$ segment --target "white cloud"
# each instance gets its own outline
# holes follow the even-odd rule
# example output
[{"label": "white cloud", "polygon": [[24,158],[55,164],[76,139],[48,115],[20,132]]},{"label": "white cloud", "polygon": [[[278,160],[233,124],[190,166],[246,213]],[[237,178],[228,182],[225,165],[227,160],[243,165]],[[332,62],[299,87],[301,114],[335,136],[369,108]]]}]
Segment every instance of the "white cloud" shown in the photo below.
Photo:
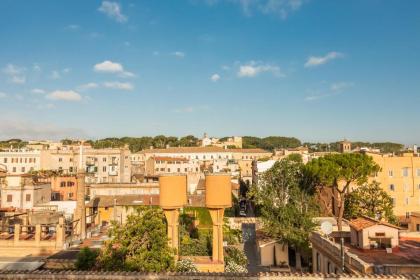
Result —
[{"label": "white cloud", "polygon": [[37,109],[42,110],[49,109],[53,109],[57,107],[53,104],[51,103],[47,103],[45,104],[38,104],[36,107]]},{"label": "white cloud", "polygon": [[280,18],[285,19],[287,18],[290,13],[296,11],[301,8],[303,4],[303,0],[268,0],[266,1],[260,5],[260,9],[262,13],[267,14],[274,14],[280,16]]},{"label": "white cloud", "polygon": [[125,71],[120,74],[119,75],[120,77],[125,78],[132,78],[137,76],[133,73],[128,71]]},{"label": "white cloud", "polygon": [[50,77],[52,79],[56,80],[61,78],[61,76],[59,72],[55,70],[51,72]]},{"label": "white cloud", "polygon": [[173,110],[173,112],[178,113],[191,113],[205,111],[209,109],[209,106],[205,105],[200,105],[202,106],[189,106],[181,108],[180,108]]},{"label": "white cloud", "polygon": [[36,94],[45,94],[46,93],[45,90],[37,88],[35,88],[31,90],[31,93]]},{"label": "white cloud", "polygon": [[16,66],[13,64],[7,64],[6,67],[4,67],[2,71],[6,74],[10,76],[22,74],[24,71],[25,73],[25,68]]},{"label": "white cloud", "polygon": [[221,78],[219,74],[215,73],[217,74],[213,74],[210,78],[213,82],[217,82]]},{"label": "white cloud", "polygon": [[107,60],[103,62],[95,65],[94,66],[94,71],[99,72],[116,73],[123,72],[124,70],[123,66],[119,63],[114,62]]},{"label": "white cloud", "polygon": [[23,67],[20,67],[16,66],[13,64],[7,64],[2,70],[2,72],[9,76],[9,82],[17,84],[22,84],[26,83],[26,77],[23,73],[27,70]]},{"label": "white cloud", "polygon": [[41,139],[53,139],[58,140],[66,138],[85,138],[87,135],[83,130],[79,129],[69,128],[65,128],[62,123],[58,126],[50,123],[40,122],[33,122],[16,118],[5,119],[0,117],[0,133],[1,137],[5,139],[10,138],[17,138],[30,140]]},{"label": "white cloud", "polygon": [[304,66],[306,68],[310,67],[314,67],[322,65],[327,63],[332,60],[343,57],[343,55],[342,53],[333,51],[334,52],[330,52],[324,56],[316,57],[318,56],[310,56]]},{"label": "white cloud", "polygon": [[54,100],[73,101],[80,101],[82,98],[80,94],[72,90],[57,90],[50,93],[45,97],[48,99]]},{"label": "white cloud", "polygon": [[0,100],[2,98],[6,98],[7,96],[7,94],[3,92],[0,92]]},{"label": "white cloud", "polygon": [[40,66],[38,64],[34,63],[33,66],[33,71],[38,72],[40,72],[42,70]]},{"label": "white cloud", "polygon": [[71,70],[71,68],[65,68],[61,71],[66,74],[70,72]]},{"label": "white cloud", "polygon": [[210,7],[220,2],[226,2],[235,4],[240,6],[242,10],[245,15],[250,16],[256,12],[260,12],[261,14],[278,16],[282,19],[286,19],[291,13],[295,12],[301,8],[305,1],[306,0],[223,0],[207,0],[205,1]]},{"label": "white cloud", "polygon": [[133,90],[134,88],[134,87],[131,83],[113,82],[105,82],[103,85],[104,87],[112,89],[125,90]]},{"label": "white cloud", "polygon": [[92,82],[85,84],[79,86],[80,89],[84,90],[97,88],[100,86],[96,83]]},{"label": "white cloud", "polygon": [[243,65],[240,65],[238,71],[237,76],[241,78],[246,77],[250,78],[255,77],[261,73],[268,72],[278,77],[284,77],[285,75],[281,72],[279,67],[275,65],[265,64],[258,62],[252,61],[248,63]]},{"label": "white cloud", "polygon": [[105,14],[110,18],[113,19],[118,22],[123,23],[127,21],[128,20],[127,16],[126,16],[122,13],[120,5],[118,3],[109,1],[103,1],[101,5],[98,9],[101,12]]},{"label": "white cloud", "polygon": [[176,51],[171,54],[179,58],[184,58],[185,57],[185,53],[180,51]]},{"label": "white cloud", "polygon": [[338,82],[330,85],[330,90],[335,92],[339,92],[343,90],[348,88],[353,87],[354,84],[353,83],[345,82]]},{"label": "white cloud", "polygon": [[67,25],[65,29],[68,30],[74,31],[80,29],[80,25],[74,24],[71,24]]},{"label": "white cloud", "polygon": [[332,83],[329,87],[329,88],[321,90],[311,90],[309,91],[310,95],[305,97],[304,101],[313,101],[339,95],[345,92],[345,90],[354,86],[354,83],[348,82],[338,82],[336,83]]},{"label": "white cloud", "polygon": [[17,84],[25,84],[26,82],[26,77],[24,76],[12,76],[10,80],[10,82]]}]

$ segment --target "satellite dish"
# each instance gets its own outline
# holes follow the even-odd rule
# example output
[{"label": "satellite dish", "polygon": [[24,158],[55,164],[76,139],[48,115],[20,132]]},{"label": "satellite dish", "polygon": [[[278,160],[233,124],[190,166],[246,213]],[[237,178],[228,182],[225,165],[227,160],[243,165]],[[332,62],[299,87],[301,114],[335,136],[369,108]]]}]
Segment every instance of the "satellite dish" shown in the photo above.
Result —
[{"label": "satellite dish", "polygon": [[321,230],[324,234],[328,235],[332,233],[333,229],[332,223],[328,221],[325,221],[321,223]]}]

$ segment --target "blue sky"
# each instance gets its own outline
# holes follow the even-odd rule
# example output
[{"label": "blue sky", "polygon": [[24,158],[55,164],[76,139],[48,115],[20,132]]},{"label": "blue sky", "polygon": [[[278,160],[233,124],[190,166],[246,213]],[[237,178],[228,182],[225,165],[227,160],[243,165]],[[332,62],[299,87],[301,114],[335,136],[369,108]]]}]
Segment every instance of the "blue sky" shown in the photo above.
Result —
[{"label": "blue sky", "polygon": [[333,141],[344,138],[367,141],[396,141],[408,144],[420,143],[420,1],[378,0],[337,1],[333,0],[226,0],[151,1],[37,1],[1,0],[0,8],[0,137],[45,138],[81,137],[88,138],[155,135],[160,134],[179,136],[189,134],[200,136],[204,131],[214,136],[243,135],[265,136],[272,135],[294,136],[306,141]]}]

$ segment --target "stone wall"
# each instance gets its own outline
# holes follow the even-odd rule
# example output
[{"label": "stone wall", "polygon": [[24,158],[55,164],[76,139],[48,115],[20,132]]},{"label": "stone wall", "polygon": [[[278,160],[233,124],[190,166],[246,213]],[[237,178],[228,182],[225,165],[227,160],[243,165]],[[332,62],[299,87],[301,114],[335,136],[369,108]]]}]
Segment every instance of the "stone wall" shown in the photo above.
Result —
[{"label": "stone wall", "polygon": [[384,276],[376,275],[349,275],[347,274],[339,276],[335,275],[311,274],[289,273],[271,273],[249,274],[224,274],[220,273],[184,274],[171,273],[163,274],[144,274],[136,272],[110,272],[62,271],[40,270],[39,271],[27,272],[0,271],[0,280],[33,280],[37,279],[41,280],[73,280],[77,279],[88,280],[153,280],[196,280],[200,279],[207,280],[354,280],[377,279],[397,280],[398,279],[419,279],[420,275],[388,275]]}]

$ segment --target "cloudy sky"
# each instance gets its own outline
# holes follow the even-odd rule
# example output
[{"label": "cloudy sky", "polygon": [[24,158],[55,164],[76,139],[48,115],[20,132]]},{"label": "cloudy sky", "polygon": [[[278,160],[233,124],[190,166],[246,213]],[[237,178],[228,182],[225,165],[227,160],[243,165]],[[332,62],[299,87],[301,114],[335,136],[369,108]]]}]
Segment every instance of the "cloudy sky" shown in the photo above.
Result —
[{"label": "cloudy sky", "polygon": [[420,1],[381,0],[259,0],[95,1],[43,1],[1,0],[0,6],[0,140],[12,137],[31,138],[98,137],[125,136],[201,134],[205,131],[214,136],[237,135],[285,135],[311,141],[331,141],[341,139],[376,141],[397,141],[407,144],[420,143]]}]

